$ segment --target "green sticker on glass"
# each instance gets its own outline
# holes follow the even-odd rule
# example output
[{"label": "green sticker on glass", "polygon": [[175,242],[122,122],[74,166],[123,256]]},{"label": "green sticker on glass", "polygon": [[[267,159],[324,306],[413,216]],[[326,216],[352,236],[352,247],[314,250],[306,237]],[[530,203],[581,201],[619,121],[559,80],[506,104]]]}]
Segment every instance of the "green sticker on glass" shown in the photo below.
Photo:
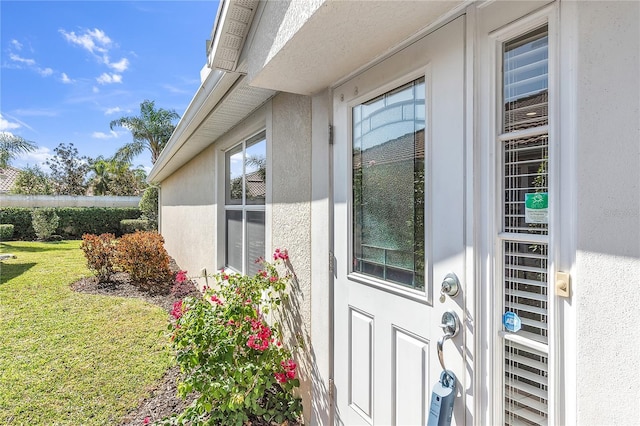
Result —
[{"label": "green sticker on glass", "polygon": [[544,192],[539,193],[525,193],[525,223],[541,223],[548,224],[548,193]]}]

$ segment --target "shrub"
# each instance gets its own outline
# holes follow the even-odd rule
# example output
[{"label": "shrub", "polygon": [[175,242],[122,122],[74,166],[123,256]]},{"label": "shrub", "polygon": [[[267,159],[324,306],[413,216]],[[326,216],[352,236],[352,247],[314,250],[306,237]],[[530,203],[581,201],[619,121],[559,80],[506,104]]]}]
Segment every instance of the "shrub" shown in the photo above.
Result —
[{"label": "shrub", "polygon": [[115,235],[106,233],[98,236],[91,234],[84,234],[82,240],[81,247],[87,260],[87,265],[89,269],[95,272],[100,283],[108,282],[114,271],[114,258],[116,246]]},{"label": "shrub", "polygon": [[[297,364],[291,359],[291,352],[282,345],[278,324],[269,325],[264,318],[287,296],[284,292],[291,275],[280,276],[275,265],[265,262],[264,267],[256,276],[227,275],[222,272],[215,275],[216,291],[206,288],[202,298],[188,298],[175,303],[172,315],[177,321],[169,326],[177,362],[184,374],[184,380],[178,384],[178,393],[182,398],[195,391],[197,396],[193,404],[180,415],[169,420],[181,424],[227,424],[242,425],[256,417],[272,424],[298,420],[302,410],[300,399],[294,396],[293,390],[300,385],[296,375]],[[275,262],[279,262],[286,257],[279,257]],[[285,256],[287,252],[277,252]]]},{"label": "shrub", "polygon": [[155,232],[143,232],[139,231],[132,234],[126,234],[119,239],[116,250],[115,262],[118,267],[129,274],[133,284],[146,291],[161,291],[166,290],[170,283],[172,278],[172,274],[170,268],[170,258],[163,245],[164,241],[161,235]]},{"label": "shrub", "polygon": [[14,231],[14,225],[8,224],[2,224],[4,225],[0,225],[0,241],[6,241],[12,239]]},{"label": "shrub", "polygon": [[151,229],[157,230],[158,214],[158,210],[159,188],[156,186],[149,186],[145,191],[142,196],[139,204],[139,208],[144,218],[148,219],[150,223]]},{"label": "shrub", "polygon": [[12,224],[14,227],[14,238],[20,240],[31,240],[35,238],[35,231],[33,230],[31,212],[34,209],[26,208],[4,207],[0,209],[0,224]]},{"label": "shrub", "polygon": [[32,226],[38,239],[45,240],[51,237],[57,228],[60,220],[54,209],[46,208],[38,208],[33,210],[31,214],[32,218]]},{"label": "shrub", "polygon": [[[120,228],[120,221],[126,219],[134,219],[140,217],[140,210],[136,208],[111,208],[89,207],[65,207],[54,209],[60,220],[58,227],[54,232],[66,239],[79,239],[85,234],[95,234],[112,233],[117,236],[122,235]],[[36,236],[32,223],[31,212],[35,209],[29,208],[3,207],[0,211],[0,224],[14,224],[14,237],[19,240],[33,240]]]},{"label": "shrub", "polygon": [[78,207],[67,207],[55,209],[60,217],[60,225],[57,233],[66,238],[72,238],[79,239],[86,233],[98,235],[105,233],[112,233],[117,236],[122,235],[120,228],[120,221],[126,219],[134,219],[139,217],[140,213],[139,209],[133,208],[126,208]]},{"label": "shrub", "polygon": [[148,220],[144,219],[126,219],[120,221],[120,229],[122,234],[133,233],[137,231],[145,231],[152,230],[151,225]]}]

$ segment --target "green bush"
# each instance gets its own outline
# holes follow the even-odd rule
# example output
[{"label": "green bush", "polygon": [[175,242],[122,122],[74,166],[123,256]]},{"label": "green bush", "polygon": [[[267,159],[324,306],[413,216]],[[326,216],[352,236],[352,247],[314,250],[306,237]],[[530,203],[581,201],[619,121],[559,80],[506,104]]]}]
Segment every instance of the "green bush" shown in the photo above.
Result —
[{"label": "green bush", "polygon": [[158,216],[158,208],[159,190],[157,186],[149,186],[143,194],[139,204],[140,211],[141,211],[144,218],[148,219],[152,228],[149,230],[157,230]]},{"label": "green bush", "polygon": [[12,239],[14,231],[14,226],[10,224],[2,224],[4,225],[0,225],[0,241],[7,241]]},{"label": "green bush", "polygon": [[49,239],[53,234],[57,228],[60,221],[59,218],[54,209],[46,208],[36,208],[31,212],[32,220],[32,226],[38,239],[43,240]]},{"label": "green bush", "polygon": [[6,207],[4,208],[0,208],[0,224],[12,224],[14,227],[14,238],[18,240],[31,240],[35,239],[35,232],[33,229],[32,224],[31,211],[34,209],[26,208]]},{"label": "green bush", "polygon": [[[120,221],[126,219],[135,219],[140,217],[140,210],[136,208],[112,208],[90,207],[65,207],[54,209],[60,220],[57,228],[54,232],[66,239],[80,239],[83,234],[97,234],[112,233],[117,236],[122,235],[120,227]],[[31,212],[35,209],[27,208],[6,207],[0,209],[0,224],[14,224],[14,238],[20,240],[35,240],[36,235],[31,223]]]},{"label": "green bush", "polygon": [[120,221],[120,229],[123,234],[133,233],[137,231],[143,231],[152,230],[151,224],[150,224],[149,220],[145,219],[125,219]]}]

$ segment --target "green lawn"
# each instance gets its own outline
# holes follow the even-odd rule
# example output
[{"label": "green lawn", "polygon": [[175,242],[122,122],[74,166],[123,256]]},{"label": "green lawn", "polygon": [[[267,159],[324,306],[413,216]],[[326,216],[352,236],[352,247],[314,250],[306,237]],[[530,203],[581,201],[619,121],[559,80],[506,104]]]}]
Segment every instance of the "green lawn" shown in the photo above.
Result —
[{"label": "green lawn", "polygon": [[152,385],[160,379],[172,361],[162,333],[166,326],[167,314],[162,309],[139,300],[75,293],[68,287],[71,283],[89,274],[78,240],[48,243],[20,242],[0,243],[0,253],[13,253],[18,258],[2,262],[0,272],[0,424],[71,424],[75,425],[115,424],[143,398]]}]

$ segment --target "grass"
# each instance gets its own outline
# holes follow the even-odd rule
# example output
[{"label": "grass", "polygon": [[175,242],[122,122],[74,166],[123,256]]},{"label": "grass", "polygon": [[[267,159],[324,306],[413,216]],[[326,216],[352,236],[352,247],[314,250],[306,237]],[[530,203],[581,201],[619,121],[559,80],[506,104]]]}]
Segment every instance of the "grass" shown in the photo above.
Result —
[{"label": "grass", "polygon": [[161,332],[166,328],[167,314],[160,308],[139,300],[76,293],[69,288],[70,283],[90,274],[77,240],[53,243],[19,242],[0,243],[0,252],[16,254],[18,258],[2,262],[0,272],[0,424],[71,424],[75,425],[118,424],[124,415],[136,407],[154,383],[158,381],[170,365],[171,360],[165,338]]}]

